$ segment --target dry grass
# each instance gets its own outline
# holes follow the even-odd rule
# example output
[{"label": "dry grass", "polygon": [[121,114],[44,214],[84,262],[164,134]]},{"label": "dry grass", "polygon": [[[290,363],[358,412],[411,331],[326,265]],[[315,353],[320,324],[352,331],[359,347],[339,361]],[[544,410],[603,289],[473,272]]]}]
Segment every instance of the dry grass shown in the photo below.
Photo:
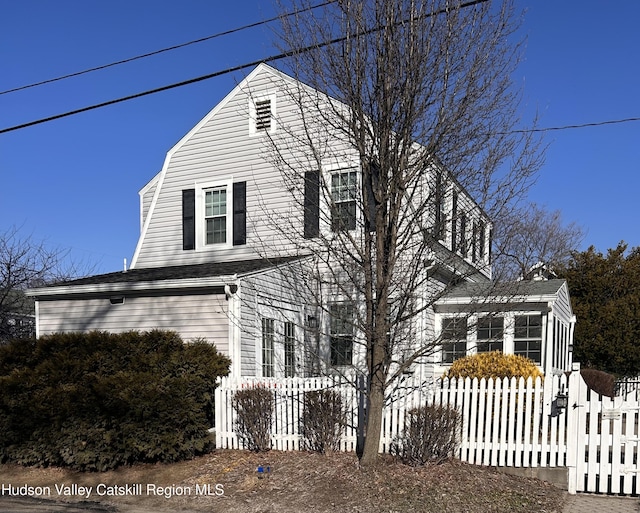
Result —
[{"label": "dry grass", "polygon": [[[452,461],[438,466],[411,468],[386,457],[374,468],[360,468],[354,455],[338,453],[323,455],[300,452],[271,452],[259,454],[242,451],[221,450],[191,461],[168,465],[138,465],[104,473],[80,473],[57,469],[37,469],[6,465],[0,466],[0,483],[47,485],[53,488],[55,484],[70,483],[95,487],[100,483],[109,485],[142,484],[145,493],[139,496],[98,498],[93,494],[89,500],[99,499],[102,503],[112,504],[125,511],[200,511],[234,513],[291,513],[295,512],[386,513],[425,512],[442,513],[561,512],[565,493],[551,485],[537,480],[510,476],[488,469]],[[183,486],[195,491],[195,485],[211,484],[212,491],[217,483],[224,487],[224,496],[176,496],[169,498],[146,495],[146,484]],[[256,470],[259,465],[270,468],[270,472],[261,480]]]}]

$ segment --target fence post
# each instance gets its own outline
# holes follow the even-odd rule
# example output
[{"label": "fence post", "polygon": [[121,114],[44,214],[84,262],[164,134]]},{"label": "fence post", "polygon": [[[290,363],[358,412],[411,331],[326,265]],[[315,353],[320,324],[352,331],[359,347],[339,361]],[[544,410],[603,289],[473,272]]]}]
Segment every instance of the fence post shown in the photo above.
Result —
[{"label": "fence post", "polygon": [[581,379],[579,362],[572,362],[572,371],[569,377],[568,391],[567,424],[567,434],[566,438],[567,450],[567,460],[566,462],[568,474],[568,493],[575,495],[577,491],[577,465],[578,447],[581,441],[578,431],[578,417],[579,413],[577,408],[579,399],[579,391]]}]

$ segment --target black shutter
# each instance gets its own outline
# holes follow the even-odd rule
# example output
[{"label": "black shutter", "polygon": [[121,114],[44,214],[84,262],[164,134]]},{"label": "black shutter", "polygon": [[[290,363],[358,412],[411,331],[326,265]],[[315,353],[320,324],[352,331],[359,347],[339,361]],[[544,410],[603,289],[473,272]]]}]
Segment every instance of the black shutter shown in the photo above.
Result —
[{"label": "black shutter", "polygon": [[182,214],[183,236],[183,250],[195,250],[195,189],[182,190]]},{"label": "black shutter", "polygon": [[306,171],[304,177],[305,182],[304,187],[304,238],[307,239],[313,238],[318,236],[320,232],[319,227],[319,222],[320,178],[320,171]]},{"label": "black shutter", "polygon": [[374,187],[378,187],[380,180],[380,168],[377,162],[371,162],[368,167],[368,174],[366,171],[363,176],[364,186],[364,194],[366,198],[367,207],[365,213],[365,228],[370,232],[376,231],[376,200],[374,191]]},{"label": "black shutter", "polygon": [[458,216],[457,212],[458,198],[458,193],[453,191],[452,200],[452,208],[451,231],[451,249],[453,252],[457,252],[457,232]]},{"label": "black shutter", "polygon": [[246,181],[233,183],[233,245],[246,245]]}]

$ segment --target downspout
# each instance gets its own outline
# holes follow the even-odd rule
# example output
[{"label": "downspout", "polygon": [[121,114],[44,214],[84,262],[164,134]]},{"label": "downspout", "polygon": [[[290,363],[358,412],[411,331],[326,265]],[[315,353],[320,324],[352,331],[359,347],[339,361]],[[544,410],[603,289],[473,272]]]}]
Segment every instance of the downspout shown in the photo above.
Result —
[{"label": "downspout", "polygon": [[236,279],[234,283],[230,285],[225,285],[225,292],[228,303],[229,333],[228,339],[229,355],[231,362],[230,375],[235,378],[241,376],[241,338],[242,334],[241,327],[241,295],[240,280]]},{"label": "downspout", "polygon": [[34,303],[35,309],[36,339],[40,339],[40,324],[39,305],[39,301],[37,300],[36,299]]}]

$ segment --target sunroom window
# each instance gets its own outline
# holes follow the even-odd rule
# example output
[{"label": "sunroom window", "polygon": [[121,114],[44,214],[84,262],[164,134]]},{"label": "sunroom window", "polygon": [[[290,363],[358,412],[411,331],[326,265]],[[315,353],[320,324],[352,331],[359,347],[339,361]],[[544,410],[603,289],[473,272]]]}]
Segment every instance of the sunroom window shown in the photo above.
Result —
[{"label": "sunroom window", "polygon": [[485,316],[478,319],[477,332],[477,352],[503,351],[504,323],[504,317]]},{"label": "sunroom window", "polygon": [[539,314],[535,315],[528,315],[516,316],[515,321],[514,346],[514,353],[529,358],[540,365],[542,354],[541,350],[542,342],[542,316]]}]

